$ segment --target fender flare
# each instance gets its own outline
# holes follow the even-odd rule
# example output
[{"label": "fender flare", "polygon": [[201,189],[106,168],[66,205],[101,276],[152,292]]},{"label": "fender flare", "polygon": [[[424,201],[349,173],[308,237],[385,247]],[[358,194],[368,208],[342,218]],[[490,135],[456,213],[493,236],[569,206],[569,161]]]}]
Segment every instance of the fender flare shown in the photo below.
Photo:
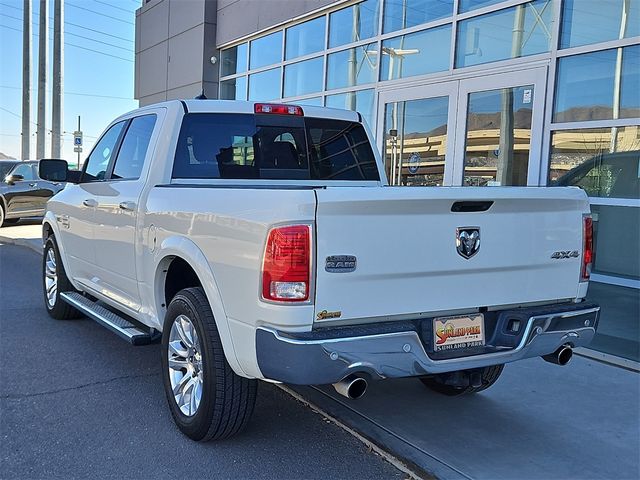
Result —
[{"label": "fender flare", "polygon": [[190,239],[180,236],[170,236],[161,242],[154,260],[154,300],[157,313],[164,311],[160,306],[164,303],[164,283],[162,279],[164,267],[168,259],[177,257],[187,262],[196,274],[201,283],[213,314],[220,337],[225,357],[230,366],[236,374],[246,378],[251,378],[242,368],[237,358],[232,338],[228,319],[214,274],[207,259],[198,246]]}]

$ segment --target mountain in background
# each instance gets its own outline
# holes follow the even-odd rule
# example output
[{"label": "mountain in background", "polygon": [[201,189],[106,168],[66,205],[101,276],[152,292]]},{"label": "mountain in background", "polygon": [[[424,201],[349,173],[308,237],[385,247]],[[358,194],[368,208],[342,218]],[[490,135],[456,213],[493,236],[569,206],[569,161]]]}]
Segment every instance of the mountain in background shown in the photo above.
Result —
[{"label": "mountain in background", "polygon": [[9,159],[14,159],[16,158],[7,155],[1,152],[0,153],[0,160]]}]

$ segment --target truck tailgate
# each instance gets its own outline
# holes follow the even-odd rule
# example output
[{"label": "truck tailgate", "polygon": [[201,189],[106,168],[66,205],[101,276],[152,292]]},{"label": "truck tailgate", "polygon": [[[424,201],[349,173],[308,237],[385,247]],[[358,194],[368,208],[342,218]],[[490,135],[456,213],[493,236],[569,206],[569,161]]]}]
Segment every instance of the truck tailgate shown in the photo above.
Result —
[{"label": "truck tailgate", "polygon": [[[317,239],[316,318],[334,322],[435,312],[452,312],[456,310],[575,298],[581,269],[583,214],[590,212],[587,197],[581,190],[573,188],[483,188],[461,187],[417,188],[395,187],[377,188],[337,187],[317,190]],[[459,228],[478,229],[480,238],[479,249],[467,259],[457,251],[456,233]],[[580,252],[566,258],[551,258],[558,251]],[[485,211],[451,211],[455,202],[463,210],[480,210],[490,202],[491,206]],[[349,268],[353,259],[345,256],[356,257],[356,269]]]}]

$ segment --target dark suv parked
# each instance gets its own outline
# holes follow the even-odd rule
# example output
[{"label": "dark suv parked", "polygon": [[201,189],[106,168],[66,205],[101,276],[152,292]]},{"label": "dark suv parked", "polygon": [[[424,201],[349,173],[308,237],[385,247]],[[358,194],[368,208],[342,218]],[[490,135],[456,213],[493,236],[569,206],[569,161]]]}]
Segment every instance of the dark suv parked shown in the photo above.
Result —
[{"label": "dark suv parked", "polygon": [[3,160],[0,164],[0,173],[8,172],[0,177],[0,227],[17,223],[23,217],[43,216],[47,200],[64,188],[64,183],[43,180],[38,177],[38,161],[13,162],[7,170],[5,163],[11,163]]}]

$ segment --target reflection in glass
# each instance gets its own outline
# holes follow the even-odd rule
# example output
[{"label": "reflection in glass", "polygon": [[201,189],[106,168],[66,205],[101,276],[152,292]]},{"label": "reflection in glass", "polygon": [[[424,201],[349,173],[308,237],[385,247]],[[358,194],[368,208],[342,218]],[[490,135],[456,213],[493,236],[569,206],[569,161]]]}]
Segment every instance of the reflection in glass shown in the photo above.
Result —
[{"label": "reflection in glass", "polygon": [[221,51],[221,76],[233,75],[233,74],[245,72],[247,68],[247,59],[248,47],[247,43],[243,43],[243,44]]},{"label": "reflection in glass", "polygon": [[552,0],[538,0],[506,9],[472,18],[459,22],[456,55],[456,67],[464,67],[512,58],[516,58],[550,51],[553,13],[553,5]]},{"label": "reflection in glass", "polygon": [[316,106],[323,106],[323,101],[322,97],[310,97],[312,98],[299,99],[299,100],[284,102],[291,104],[305,106],[303,105]]},{"label": "reflection in glass", "polygon": [[620,100],[619,118],[625,118],[640,117],[640,45],[622,48],[622,50],[621,95]]},{"label": "reflection in glass", "polygon": [[273,64],[282,61],[282,31],[278,31],[268,35],[257,39],[250,42],[250,68],[253,69]]},{"label": "reflection in glass", "polygon": [[471,186],[526,186],[531,136],[531,125],[534,90],[533,85],[470,93],[468,102],[464,173],[463,185]]},{"label": "reflection in glass", "polygon": [[292,64],[285,65],[284,80],[284,97],[289,97],[303,95],[309,93],[318,92],[322,90],[322,79],[324,62],[322,57],[312,59]]},{"label": "reflection in glass", "polygon": [[220,84],[220,98],[230,100],[247,100],[247,76],[242,76],[230,80],[222,81]]},{"label": "reflection in glass", "polygon": [[285,59],[289,60],[297,57],[310,54],[324,49],[325,41],[325,16],[323,16],[291,27],[286,30],[286,50]]},{"label": "reflection in glass", "polygon": [[453,0],[386,0],[384,8],[383,29],[384,33],[411,27],[453,15]]},{"label": "reflection in glass", "polygon": [[337,11],[330,14],[329,27],[329,48],[366,39],[374,36],[377,32],[378,28],[379,8],[380,10],[379,0],[368,0]]},{"label": "reflection in glass", "polygon": [[350,92],[326,96],[325,106],[333,108],[340,108],[359,112],[362,116],[370,128],[374,127],[373,123],[374,103],[374,89],[367,89],[354,92]]},{"label": "reflection in glass", "polygon": [[[566,122],[637,117],[640,115],[640,49],[638,46],[600,51],[558,59],[557,80],[553,122]],[[618,96],[620,101],[616,101]]]},{"label": "reflection in glass", "polygon": [[385,105],[385,132],[384,155],[385,167],[390,185],[427,186],[441,186],[443,182],[447,141],[448,96],[389,103]]},{"label": "reflection in glass", "polygon": [[563,0],[560,48],[566,48],[636,36],[640,35],[640,2],[633,0],[600,0],[596,1],[574,0]]},{"label": "reflection in glass", "polygon": [[476,9],[501,2],[505,0],[459,0],[459,12],[464,13]]},{"label": "reflection in glass", "polygon": [[376,78],[378,57],[377,52],[377,44],[372,43],[330,54],[328,57],[327,78],[327,89],[341,88],[376,82]]},{"label": "reflection in glass", "polygon": [[549,184],[555,186],[580,186],[592,197],[640,198],[640,167],[639,163],[640,153],[640,126],[617,127],[552,131],[549,173]]},{"label": "reflection in glass", "polygon": [[440,27],[397,37],[383,41],[382,46],[382,60],[380,80],[388,80],[448,70],[450,57],[451,24]]},{"label": "reflection in glass", "polygon": [[276,68],[259,73],[249,75],[249,100],[271,101],[280,98],[281,89],[280,86],[281,68]]}]

